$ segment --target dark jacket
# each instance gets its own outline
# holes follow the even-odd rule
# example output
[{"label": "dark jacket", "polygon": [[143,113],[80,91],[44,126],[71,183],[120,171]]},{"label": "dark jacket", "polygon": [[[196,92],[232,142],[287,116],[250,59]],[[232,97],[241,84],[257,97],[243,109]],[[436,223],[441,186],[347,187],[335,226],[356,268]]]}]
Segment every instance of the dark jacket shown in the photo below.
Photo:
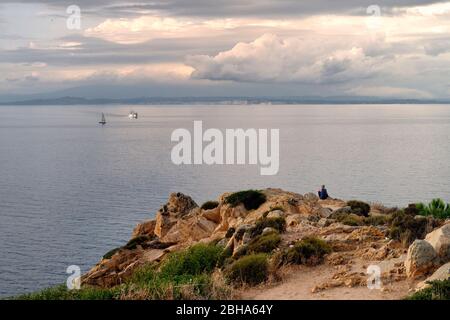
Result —
[{"label": "dark jacket", "polygon": [[322,189],[318,191],[319,198],[322,200],[324,200],[328,198],[329,196],[327,192],[327,189],[326,188],[322,188]]}]

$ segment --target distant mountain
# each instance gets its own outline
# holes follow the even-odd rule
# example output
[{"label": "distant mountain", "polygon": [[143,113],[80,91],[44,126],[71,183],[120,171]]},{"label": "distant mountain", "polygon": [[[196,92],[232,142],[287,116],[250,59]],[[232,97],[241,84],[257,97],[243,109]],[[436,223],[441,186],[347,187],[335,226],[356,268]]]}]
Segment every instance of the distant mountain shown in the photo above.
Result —
[{"label": "distant mountain", "polygon": [[27,105],[96,105],[119,104],[144,105],[152,105],[167,104],[172,105],[195,104],[225,104],[229,105],[244,104],[271,104],[275,105],[292,104],[450,104],[450,100],[424,99],[400,99],[388,98],[366,97],[287,97],[283,98],[273,97],[180,97],[142,97],[117,99],[111,98],[94,98],[72,97],[65,97],[31,99],[25,100],[17,100],[5,102],[0,102],[0,105],[12,105],[16,106]]}]

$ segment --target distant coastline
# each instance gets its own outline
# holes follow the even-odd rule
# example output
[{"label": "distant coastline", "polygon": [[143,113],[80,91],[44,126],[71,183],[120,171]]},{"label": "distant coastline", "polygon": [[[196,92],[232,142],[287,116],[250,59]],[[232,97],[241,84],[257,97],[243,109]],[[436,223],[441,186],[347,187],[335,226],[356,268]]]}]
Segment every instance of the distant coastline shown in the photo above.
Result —
[{"label": "distant coastline", "polygon": [[143,105],[159,105],[164,104],[168,105],[205,104],[232,105],[306,105],[316,104],[318,105],[335,104],[339,105],[358,104],[450,104],[450,100],[444,99],[403,99],[387,98],[365,97],[287,97],[283,98],[273,97],[172,97],[142,97],[117,99],[109,98],[95,98],[73,97],[67,96],[66,97],[20,100],[16,100],[5,102],[0,102],[0,106],[15,106],[38,105],[103,105],[120,104]]}]

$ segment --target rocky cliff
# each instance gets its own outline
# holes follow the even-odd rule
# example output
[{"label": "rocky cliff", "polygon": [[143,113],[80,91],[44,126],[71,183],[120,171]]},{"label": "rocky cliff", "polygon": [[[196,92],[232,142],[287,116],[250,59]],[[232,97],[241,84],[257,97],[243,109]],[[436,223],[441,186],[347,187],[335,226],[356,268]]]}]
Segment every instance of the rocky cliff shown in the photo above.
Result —
[{"label": "rocky cliff", "polygon": [[[236,194],[226,193],[220,196],[215,203],[200,208],[191,197],[180,193],[172,193],[167,202],[156,214],[156,218],[138,224],[133,231],[129,242],[122,247],[111,250],[82,279],[82,284],[104,287],[112,287],[125,282],[137,269],[150,263],[163,260],[166,255],[198,243],[212,243],[222,246],[232,258],[239,256],[246,252],[256,236],[280,231],[268,226],[258,232],[254,232],[265,218],[283,222],[285,226],[276,247],[273,251],[278,252],[292,248],[300,240],[312,237],[325,241],[332,249],[326,256],[323,274],[308,284],[308,292],[315,294],[337,288],[365,288],[368,280],[367,266],[374,264],[382,267],[383,292],[396,292],[395,296],[388,296],[384,298],[398,298],[415,289],[416,285],[423,287],[426,283],[418,283],[450,261],[450,224],[446,221],[437,222],[417,217],[409,217],[422,226],[425,239],[418,239],[411,244],[405,243],[403,235],[397,236],[399,227],[393,231],[395,210],[374,205],[365,207],[338,199],[319,200],[317,196],[311,193],[303,195],[278,189],[267,189],[258,191],[264,199],[256,203],[254,199],[247,203],[236,195],[235,201],[229,200]],[[439,278],[448,277],[448,273],[440,272],[445,275],[433,275]]]}]

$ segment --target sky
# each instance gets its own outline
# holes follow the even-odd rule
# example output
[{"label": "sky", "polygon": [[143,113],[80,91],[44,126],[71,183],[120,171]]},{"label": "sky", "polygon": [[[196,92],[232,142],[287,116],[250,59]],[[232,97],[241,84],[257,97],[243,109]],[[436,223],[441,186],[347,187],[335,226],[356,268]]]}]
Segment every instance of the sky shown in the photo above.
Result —
[{"label": "sky", "polygon": [[428,99],[450,99],[450,2],[418,0],[406,1],[376,0],[310,1],[288,0],[155,0],[149,1],[129,0],[69,0],[7,0],[0,3],[0,97],[8,97],[48,93],[86,97],[195,96],[274,96],[350,96]]}]

